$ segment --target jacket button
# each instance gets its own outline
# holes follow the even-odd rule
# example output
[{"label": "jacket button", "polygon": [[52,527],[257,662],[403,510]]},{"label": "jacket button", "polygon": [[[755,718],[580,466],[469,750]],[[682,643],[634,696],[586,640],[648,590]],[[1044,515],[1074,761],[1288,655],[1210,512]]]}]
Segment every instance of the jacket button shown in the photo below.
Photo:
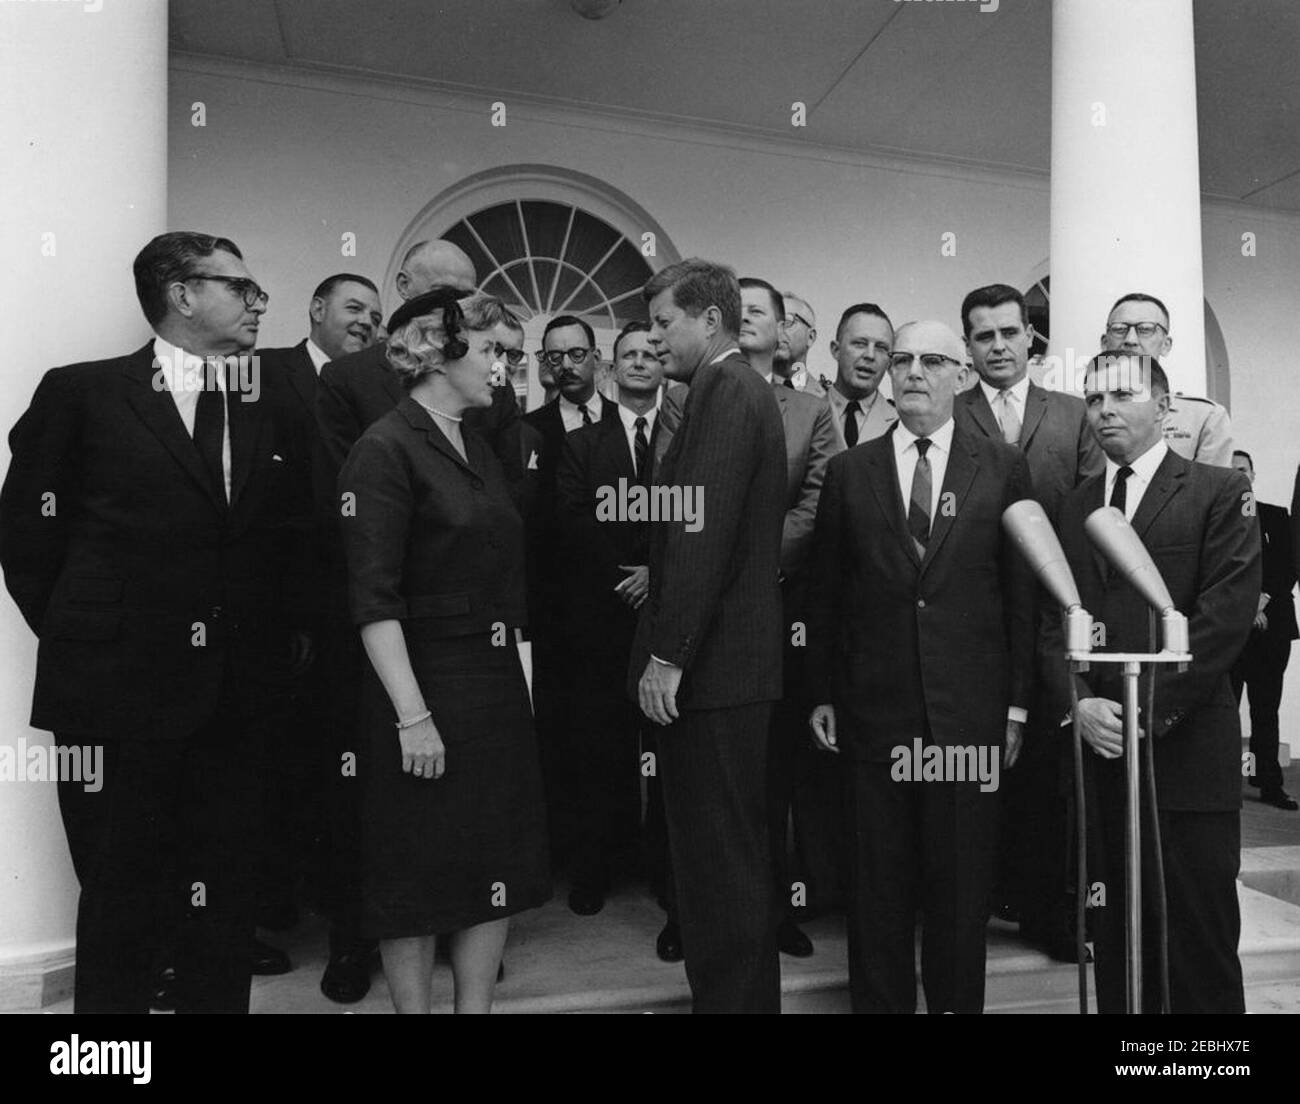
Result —
[{"label": "jacket button", "polygon": [[923,609],[926,605],[925,599],[921,598],[917,600],[917,608]]},{"label": "jacket button", "polygon": [[214,606],[211,610],[209,616],[211,620],[219,620],[223,612],[222,607],[218,606]]}]

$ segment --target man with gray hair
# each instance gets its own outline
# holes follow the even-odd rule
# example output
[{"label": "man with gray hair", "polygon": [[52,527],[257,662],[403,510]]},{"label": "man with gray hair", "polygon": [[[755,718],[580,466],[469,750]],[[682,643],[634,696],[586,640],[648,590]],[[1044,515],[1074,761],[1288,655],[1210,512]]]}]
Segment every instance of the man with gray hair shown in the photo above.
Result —
[{"label": "man with gray hair", "polygon": [[806,364],[808,353],[817,336],[815,315],[811,306],[807,301],[790,291],[782,292],[784,302],[784,318],[778,336],[778,347],[773,359],[773,374],[782,378],[788,388],[806,392],[818,398],[826,397],[825,381],[820,381],[812,375]]},{"label": "man with gray hair", "polygon": [[[898,330],[889,365],[899,420],[891,433],[838,453],[828,466],[817,518],[808,624],[813,736],[821,748],[845,759],[850,875],[848,923],[851,1002],[854,1012],[915,1012],[915,920],[923,915],[922,975],[929,1013],[983,1011],[987,906],[994,868],[999,769],[1015,764],[1033,658],[1033,580],[1001,524],[1003,509],[1032,492],[1025,456],[1002,441],[974,435],[953,422],[953,400],[966,372],[962,341],[942,322],[916,322]],[[898,769],[912,755],[953,765],[940,771]],[[978,772],[958,767],[978,761]]]}]

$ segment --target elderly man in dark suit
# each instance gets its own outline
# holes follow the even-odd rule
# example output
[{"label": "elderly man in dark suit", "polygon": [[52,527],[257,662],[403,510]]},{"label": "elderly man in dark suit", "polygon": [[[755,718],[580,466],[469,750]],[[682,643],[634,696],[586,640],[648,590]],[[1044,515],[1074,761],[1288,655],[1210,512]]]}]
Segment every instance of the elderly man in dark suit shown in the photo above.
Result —
[{"label": "elderly man in dark suit", "polygon": [[[1028,378],[1028,363],[1034,335],[1023,295],[1010,285],[994,284],[972,290],[962,302],[961,317],[968,350],[978,381],[955,400],[954,416],[965,431],[1008,443],[1023,452],[1029,464],[1035,497],[1053,519],[1063,496],[1102,467],[1102,453],[1088,425],[1083,401],[1077,396],[1039,387]],[[1071,769],[1067,743],[1056,738],[1058,721],[1031,695],[1025,751],[1020,766],[1006,781],[999,847],[1000,862],[997,906],[1005,919],[1018,918],[1023,936],[1057,958],[1072,961],[1076,955],[1070,895],[1074,880],[1070,875]]]},{"label": "elderly man in dark suit", "polygon": [[1008,505],[1032,493],[1028,465],[1017,450],[963,430],[952,418],[953,400],[966,372],[962,342],[941,322],[917,322],[899,328],[891,357],[891,378],[900,421],[889,435],[850,449],[831,459],[818,513],[808,633],[817,705],[810,718],[815,739],[827,751],[846,754],[851,880],[849,916],[850,986],[854,1012],[915,1012],[914,938],[918,909],[923,916],[922,972],[928,1012],[979,1012],[983,1009],[986,919],[993,872],[1000,770],[1016,763],[1032,662],[1032,586],[1019,555],[1002,533],[1001,514]]},{"label": "elderly man in dark suit", "polygon": [[[1106,456],[1106,468],[1065,497],[1057,528],[1085,608],[1106,628],[1104,650],[1142,653],[1150,650],[1147,603],[1122,575],[1106,567],[1086,535],[1084,520],[1104,504],[1122,510],[1153,559],[1177,609],[1188,616],[1192,662],[1184,673],[1163,669],[1155,677],[1154,715],[1140,718],[1144,738],[1153,738],[1155,787],[1167,917],[1171,1012],[1244,1012],[1242,975],[1237,953],[1240,922],[1236,885],[1240,853],[1241,754],[1239,717],[1228,674],[1251,630],[1261,590],[1260,539],[1248,482],[1239,472],[1184,460],[1167,445],[1161,430],[1170,395],[1163,369],[1153,356],[1120,353],[1099,355],[1084,372],[1088,418]],[[1125,1009],[1125,779],[1120,677],[1116,665],[1096,665],[1075,678],[1089,804],[1090,882],[1102,881],[1107,893],[1098,914],[1095,944],[1098,1007],[1106,1013]],[[1161,1002],[1154,880],[1156,842],[1143,812],[1143,1012],[1159,1011]],[[1058,618],[1046,618],[1043,661],[1055,688],[1052,708],[1058,717],[1072,713],[1072,702]]]},{"label": "elderly man in dark suit", "polygon": [[[1289,661],[1292,643],[1299,636],[1292,593],[1297,580],[1290,520],[1285,507],[1256,501],[1261,534],[1263,584],[1257,613],[1246,645],[1231,672],[1234,693],[1239,703],[1244,688],[1248,689],[1251,724],[1250,749],[1256,767],[1249,783],[1260,790],[1260,801],[1286,811],[1297,811],[1297,803],[1283,788],[1279,757],[1279,712],[1285,670]],[[1254,484],[1253,460],[1247,452],[1234,451],[1231,464]]]},{"label": "elderly man in dark suit", "polygon": [[0,557],[7,587],[39,641],[32,725],[52,731],[57,745],[103,745],[105,760],[100,793],[60,779],[60,807],[81,892],[77,921],[76,1012],[146,1013],[151,957],[160,939],[178,931],[179,1012],[248,1012],[252,926],[250,858],[258,834],[263,731],[308,643],[295,633],[294,571],[309,513],[306,493],[250,358],[267,300],[231,240],[179,231],[154,238],[133,262],[137,294],[155,339],[127,356],[50,370],[10,436],[13,460],[0,495]]},{"label": "elderly man in dark suit", "polygon": [[[651,278],[642,292],[650,305],[651,337],[668,377],[691,384],[683,416],[654,481],[661,502],[683,504],[683,509],[652,523],[649,592],[634,640],[629,678],[644,714],[660,726],[658,759],[687,974],[697,1012],[779,1012],[781,1000],[775,910],[766,810],[766,759],[771,703],[781,697],[781,599],[778,581],[785,484],[784,439],[775,395],[737,352],[741,294],[730,269],[694,258],[668,267]],[[687,495],[695,502],[694,522],[683,516]]]}]

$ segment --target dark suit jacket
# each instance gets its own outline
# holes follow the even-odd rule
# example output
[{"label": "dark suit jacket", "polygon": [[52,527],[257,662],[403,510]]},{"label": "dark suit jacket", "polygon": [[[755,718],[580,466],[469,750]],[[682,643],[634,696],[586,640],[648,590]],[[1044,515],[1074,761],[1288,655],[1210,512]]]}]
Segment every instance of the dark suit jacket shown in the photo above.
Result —
[{"label": "dark suit jacket", "polygon": [[683,523],[654,522],[651,536],[650,593],[642,609],[628,671],[632,696],[651,654],[685,669],[677,700],[679,708],[704,710],[775,700],[781,697],[781,601],[778,581],[786,480],[784,435],[773,391],[739,354],[696,369],[679,425],[655,475],[655,485],[703,488],[704,522],[697,532],[686,532]]},{"label": "dark suit jacket", "polygon": [[341,525],[347,560],[351,612],[356,625],[391,619],[402,621],[407,633],[430,639],[492,632],[495,626],[517,627],[526,624],[522,524],[499,461],[478,435],[463,433],[467,459],[463,459],[427,413],[408,396],[361,435],[339,475],[338,495],[355,494],[355,514],[343,513]]},{"label": "dark suit jacket", "polygon": [[[1028,460],[1035,496],[1051,519],[1055,519],[1061,498],[1085,479],[1104,470],[1104,456],[1088,423],[1084,403],[1076,396],[1045,389],[1031,382],[1028,388],[1019,446]],[[1002,432],[979,383],[958,395],[954,405],[954,416],[964,431],[978,433],[998,441],[1003,441]]]},{"label": "dark suit jacket", "polygon": [[965,432],[957,425],[940,497],[951,492],[953,509],[938,509],[924,559],[919,559],[907,526],[894,455],[893,432],[845,451],[831,459],[818,513],[808,617],[809,662],[814,702],[835,704],[842,743],[854,758],[887,762],[891,748],[931,734],[938,745],[987,746],[1003,742],[1009,705],[1027,706],[1032,670],[1032,579],[1001,525],[1002,510],[1033,492],[1024,455],[1007,445]]},{"label": "dark suit jacket", "polygon": [[1271,598],[1265,610],[1268,625],[1265,635],[1270,639],[1279,642],[1288,642],[1300,638],[1292,595],[1297,580],[1290,519],[1284,507],[1258,502],[1257,509],[1262,539],[1262,561],[1263,591]]},{"label": "dark suit jacket", "polygon": [[[611,690],[621,697],[624,673],[638,615],[614,593],[614,588],[629,576],[618,565],[649,565],[650,521],[598,520],[596,512],[601,487],[617,488],[621,478],[631,487],[636,481],[633,461],[621,417],[615,416],[567,435],[556,473],[557,524],[564,593],[563,635],[570,646],[597,662],[606,656],[620,668]],[[650,436],[651,470],[645,474],[647,485],[653,473],[653,456],[662,453],[673,435],[658,415]]]},{"label": "dark suit jacket", "polygon": [[304,487],[295,479],[288,435],[263,401],[245,402],[232,393],[229,403],[233,499],[228,507],[207,477],[199,454],[166,387],[155,388],[152,343],[124,357],[52,369],[9,436],[13,458],[0,495],[0,557],[7,587],[39,642],[31,725],[61,733],[90,733],[127,738],[183,739],[213,717],[223,686],[252,715],[275,704],[288,679],[289,623],[301,624],[302,596],[293,566],[300,555],[308,514]]},{"label": "dark suit jacket", "polygon": [[[1236,471],[1189,462],[1171,451],[1160,464],[1133,517],[1133,528],[1146,546],[1178,609],[1188,616],[1193,660],[1185,674],[1163,666],[1157,675],[1154,720],[1155,745],[1154,758],[1158,803],[1163,810],[1226,811],[1240,808],[1241,750],[1238,710],[1228,676],[1249,634],[1261,589],[1261,551],[1259,527],[1243,510],[1251,490],[1245,477]],[[1105,473],[1092,477],[1063,500],[1058,530],[1085,609],[1105,627],[1105,651],[1148,651],[1148,605],[1123,578],[1107,570],[1085,533],[1086,516],[1103,505]],[[1044,674],[1056,688],[1054,715],[1065,716],[1070,705],[1059,617],[1046,620],[1043,652]],[[1121,702],[1120,676],[1114,665],[1096,666],[1075,678],[1080,697],[1099,696]]]}]

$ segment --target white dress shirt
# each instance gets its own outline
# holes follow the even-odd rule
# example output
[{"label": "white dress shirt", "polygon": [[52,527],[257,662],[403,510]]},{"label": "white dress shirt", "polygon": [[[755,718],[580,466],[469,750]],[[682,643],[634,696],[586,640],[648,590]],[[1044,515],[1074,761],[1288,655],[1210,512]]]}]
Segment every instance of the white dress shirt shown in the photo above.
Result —
[{"label": "white dress shirt", "polygon": [[[931,444],[926,454],[931,467],[931,499],[929,516],[932,524],[937,516],[940,496],[952,445],[954,423],[951,417],[929,437]],[[912,433],[900,420],[897,424],[892,438],[905,516],[910,507],[912,487],[919,453],[915,446],[919,436]]]},{"label": "white dress shirt", "polygon": [[[1027,375],[1005,391],[1009,401],[1014,405],[1022,427],[1024,422],[1025,408],[1030,380]],[[1001,429],[1002,399],[1003,391],[980,379],[979,385]]]},{"label": "white dress shirt", "polygon": [[[160,336],[156,336],[153,344],[155,379],[161,379],[171,394],[186,431],[193,439],[199,395],[203,389],[206,373],[206,362],[203,358],[174,346]],[[231,484],[231,452],[229,428],[229,417],[227,413],[223,430],[222,460],[226,500],[230,502]],[[225,392],[224,372],[213,371],[218,386]]]},{"label": "white dress shirt", "polygon": [[332,359],[309,338],[306,341],[306,349],[315,369],[318,377],[324,365]]},{"label": "white dress shirt", "polygon": [[575,404],[561,394],[557,400],[566,434],[572,432],[586,424],[583,419],[582,412],[583,406],[587,409],[592,423],[599,422],[602,416],[602,407],[601,396],[598,390],[593,390],[591,397],[583,404]]},{"label": "white dress shirt", "polygon": [[[1125,517],[1131,522],[1146,490],[1169,449],[1162,438],[1129,465],[1133,472],[1127,478],[1125,496]],[[1120,465],[1107,457],[1105,463],[1105,491],[1104,504],[1109,505]]]},{"label": "white dress shirt", "polygon": [[626,442],[635,467],[636,456],[635,445],[636,430],[635,422],[638,417],[644,417],[646,438],[648,442],[652,433],[660,407],[661,397],[657,397],[655,405],[642,415],[638,415],[633,411],[620,403],[618,407],[618,411],[623,424]]}]

